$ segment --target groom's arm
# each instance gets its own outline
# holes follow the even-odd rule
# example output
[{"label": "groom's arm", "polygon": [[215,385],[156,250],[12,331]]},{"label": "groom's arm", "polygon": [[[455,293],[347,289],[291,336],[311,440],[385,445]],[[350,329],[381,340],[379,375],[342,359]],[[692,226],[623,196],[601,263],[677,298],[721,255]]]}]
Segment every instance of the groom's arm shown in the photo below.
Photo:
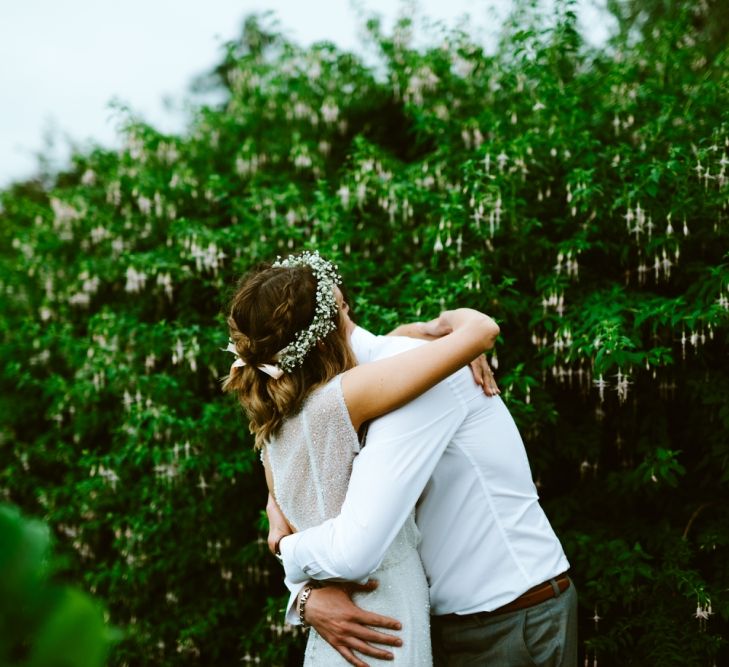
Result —
[{"label": "groom's arm", "polygon": [[[374,615],[354,605],[344,587],[329,585],[322,588],[313,590],[306,605],[305,620],[313,626],[321,636],[351,664],[357,667],[367,667],[365,663],[354,654],[353,650],[366,657],[371,656],[383,660],[392,659],[392,654],[385,648],[399,645],[399,638],[381,631],[399,630],[399,623],[394,619]],[[386,344],[383,339],[358,328],[352,338],[353,348],[361,361],[369,361],[378,356],[396,353],[400,344],[391,339]],[[399,422],[396,427],[387,419],[380,419],[371,426],[366,449],[372,455],[384,444],[387,437],[406,426],[406,422]],[[421,472],[417,487],[423,487],[449,438],[443,437],[426,470]],[[287,584],[292,592],[287,620],[297,623],[296,604],[297,594],[305,584],[293,585],[287,579]],[[396,525],[401,526],[420,494],[419,488],[406,500],[404,516],[393,518]],[[357,464],[357,474],[367,475],[366,466]],[[379,464],[374,460],[369,463],[377,471]],[[395,331],[401,333],[415,334],[419,331]],[[415,422],[415,426],[423,426],[419,417]],[[421,455],[426,450],[425,443],[421,443]],[[430,440],[431,448],[437,440]],[[403,480],[406,488],[411,486]],[[388,464],[387,455],[384,464]]]},{"label": "groom's arm", "polygon": [[[446,380],[402,408],[373,422],[368,433],[367,444],[356,458],[348,491],[339,516],[317,527],[283,538],[280,547],[286,569],[295,571],[302,581],[317,578],[363,578],[378,567],[387,549],[409,515],[465,413],[465,408],[451,382]],[[305,608],[305,620],[353,666],[367,667],[353,652],[386,660],[393,658],[385,647],[399,645],[397,637],[378,631],[398,629],[395,619],[378,617],[354,605],[344,589],[329,585],[312,591]]]},{"label": "groom's arm", "polygon": [[379,566],[387,550],[414,507],[442,454],[466,413],[465,404],[459,398],[454,380],[448,378],[405,406],[373,422],[370,426],[367,443],[355,460],[347,494],[339,516],[320,525],[281,539],[280,548],[288,579],[294,583],[312,579],[364,580]]},{"label": "groom's arm", "polygon": [[[393,653],[377,646],[399,646],[403,643],[397,636],[384,633],[374,628],[398,631],[401,627],[400,623],[395,619],[361,609],[352,602],[351,596],[353,592],[369,593],[377,587],[377,582],[372,580],[363,585],[353,584],[332,584],[312,591],[306,610],[306,621],[315,627],[319,635],[341,654],[348,662],[356,667],[368,667],[352,652],[357,651],[364,655],[384,660],[393,660]],[[268,543],[269,549],[274,556],[278,556],[279,541],[285,536],[292,534],[292,530],[275,500],[269,492],[266,510],[269,523]],[[307,583],[293,584],[286,578],[285,583],[290,593],[287,616],[289,622],[298,623],[298,597]]]}]

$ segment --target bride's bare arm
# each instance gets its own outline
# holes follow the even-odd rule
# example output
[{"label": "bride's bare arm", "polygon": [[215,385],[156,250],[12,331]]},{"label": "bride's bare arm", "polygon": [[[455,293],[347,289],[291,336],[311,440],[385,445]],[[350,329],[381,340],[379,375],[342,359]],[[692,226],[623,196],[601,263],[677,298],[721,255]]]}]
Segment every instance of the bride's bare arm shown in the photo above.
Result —
[{"label": "bride's bare arm", "polygon": [[277,547],[281,539],[285,536],[294,533],[271,493],[269,491],[266,507],[266,512],[269,524],[269,530],[267,540],[269,549],[273,555],[277,555]]},{"label": "bride's bare arm", "polygon": [[358,366],[346,372],[342,379],[342,389],[353,425],[358,428],[362,423],[399,407],[421,394],[493,346],[499,331],[498,325],[487,315],[471,309],[464,308],[445,312],[433,322],[433,330],[450,332],[427,345],[375,362]]},{"label": "bride's bare arm", "polygon": [[[435,340],[451,332],[444,329],[441,322],[441,318],[437,318],[428,322],[416,322],[400,325],[388,333],[387,336],[400,336],[430,341]],[[495,379],[494,374],[484,354],[480,354],[470,361],[469,365],[475,382],[483,389],[485,396],[495,396],[501,393]]]}]

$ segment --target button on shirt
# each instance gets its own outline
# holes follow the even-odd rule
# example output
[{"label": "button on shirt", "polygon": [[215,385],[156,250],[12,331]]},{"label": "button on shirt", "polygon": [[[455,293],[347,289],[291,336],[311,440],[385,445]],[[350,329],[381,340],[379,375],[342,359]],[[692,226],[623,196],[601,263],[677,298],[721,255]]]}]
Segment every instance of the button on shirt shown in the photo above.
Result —
[{"label": "button on shirt", "polygon": [[[416,520],[422,536],[420,553],[430,588],[432,614],[490,612],[516,598],[528,589],[567,570],[570,565],[539,503],[523,443],[513,419],[499,396],[487,397],[465,367],[402,407],[370,423],[366,443],[354,462],[349,488],[339,516],[281,541],[281,552],[290,588],[310,579],[364,580],[374,573],[416,502]],[[352,346],[360,364],[386,357],[425,343],[401,337],[375,336],[358,327],[352,337]]]}]

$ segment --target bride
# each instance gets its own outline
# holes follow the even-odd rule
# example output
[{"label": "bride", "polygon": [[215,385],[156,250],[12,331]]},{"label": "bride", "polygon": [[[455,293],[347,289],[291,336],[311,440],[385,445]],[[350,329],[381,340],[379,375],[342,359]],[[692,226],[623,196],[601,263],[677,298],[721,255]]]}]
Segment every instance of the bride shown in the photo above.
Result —
[{"label": "bride", "polygon": [[[499,328],[490,317],[466,308],[445,312],[431,324],[436,330],[451,332],[433,342],[379,361],[358,366],[348,340],[354,327],[339,288],[341,281],[335,266],[315,253],[306,252],[259,267],[242,278],[229,306],[228,325],[232,342],[228,349],[237,355],[222,389],[235,394],[246,411],[256,447],[260,449],[269,489],[293,531],[309,528],[337,515],[345,496],[353,462],[360,446],[358,433],[367,422],[409,402],[493,346]],[[380,585],[357,602],[361,607],[380,614],[394,616],[402,621],[401,646],[393,649],[395,661],[405,665],[432,665],[429,628],[428,586],[417,551],[419,536],[412,513],[375,574]],[[312,629],[306,647],[305,666],[346,665],[347,661]],[[308,592],[305,588],[298,602],[298,613],[303,622]],[[371,664],[387,664],[383,661],[368,658]]]}]

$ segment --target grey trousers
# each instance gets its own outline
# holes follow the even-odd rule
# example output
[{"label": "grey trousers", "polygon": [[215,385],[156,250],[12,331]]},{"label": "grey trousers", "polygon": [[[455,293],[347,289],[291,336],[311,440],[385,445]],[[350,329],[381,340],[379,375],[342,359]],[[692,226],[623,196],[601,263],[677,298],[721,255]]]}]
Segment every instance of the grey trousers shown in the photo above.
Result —
[{"label": "grey trousers", "polygon": [[432,636],[434,660],[434,667],[577,667],[577,596],[574,584],[570,581],[570,586],[559,595],[527,609],[486,617],[474,613],[457,619],[432,617]]}]

